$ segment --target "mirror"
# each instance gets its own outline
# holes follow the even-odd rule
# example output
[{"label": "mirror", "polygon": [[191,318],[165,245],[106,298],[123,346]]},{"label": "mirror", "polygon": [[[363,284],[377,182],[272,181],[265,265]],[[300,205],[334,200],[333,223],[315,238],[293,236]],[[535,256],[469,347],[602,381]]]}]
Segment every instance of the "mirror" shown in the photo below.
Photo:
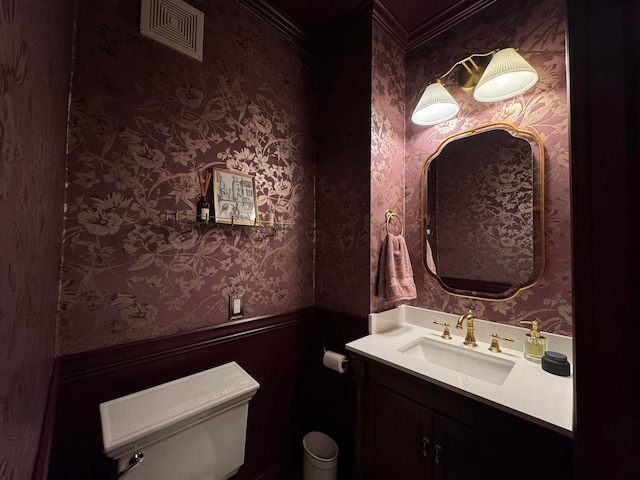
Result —
[{"label": "mirror", "polygon": [[544,148],[540,136],[507,123],[495,123],[475,129],[457,133],[445,139],[424,164],[422,174],[422,257],[425,268],[447,292],[457,295],[494,300],[506,300],[539,281],[544,269],[544,229],[543,224],[544,200]]}]

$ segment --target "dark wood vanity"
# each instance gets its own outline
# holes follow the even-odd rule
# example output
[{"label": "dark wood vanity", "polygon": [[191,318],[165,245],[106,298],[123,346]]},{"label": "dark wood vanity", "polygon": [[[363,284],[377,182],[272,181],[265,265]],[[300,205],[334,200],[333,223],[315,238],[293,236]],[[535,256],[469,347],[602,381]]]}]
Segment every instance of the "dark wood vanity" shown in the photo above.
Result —
[{"label": "dark wood vanity", "polygon": [[463,480],[475,479],[534,480],[551,479],[564,480],[572,478],[572,438],[568,435],[505,412],[450,390],[353,353],[352,360],[352,375],[358,386],[356,449],[356,477],[360,479],[410,479]]}]

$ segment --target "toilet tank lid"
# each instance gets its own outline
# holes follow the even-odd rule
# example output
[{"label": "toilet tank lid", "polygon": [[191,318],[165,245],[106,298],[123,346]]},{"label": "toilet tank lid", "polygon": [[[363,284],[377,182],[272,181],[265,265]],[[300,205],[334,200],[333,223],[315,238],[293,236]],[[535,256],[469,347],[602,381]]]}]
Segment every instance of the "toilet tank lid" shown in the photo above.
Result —
[{"label": "toilet tank lid", "polygon": [[230,362],[213,368],[144,390],[100,404],[99,408],[101,417],[104,451],[108,453],[147,437],[162,436],[162,430],[171,430],[175,426],[181,428],[193,418],[197,421],[225,410],[238,403],[248,401],[261,385],[235,362]]}]

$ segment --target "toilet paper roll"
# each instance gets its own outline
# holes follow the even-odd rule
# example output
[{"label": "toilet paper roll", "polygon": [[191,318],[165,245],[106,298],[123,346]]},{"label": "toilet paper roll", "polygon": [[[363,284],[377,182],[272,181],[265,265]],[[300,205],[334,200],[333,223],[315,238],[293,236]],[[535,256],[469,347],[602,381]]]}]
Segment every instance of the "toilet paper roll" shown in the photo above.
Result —
[{"label": "toilet paper roll", "polygon": [[331,351],[327,350],[324,354],[323,359],[323,364],[324,366],[340,373],[344,373],[346,370],[348,365],[348,361],[347,357],[341,354]]}]

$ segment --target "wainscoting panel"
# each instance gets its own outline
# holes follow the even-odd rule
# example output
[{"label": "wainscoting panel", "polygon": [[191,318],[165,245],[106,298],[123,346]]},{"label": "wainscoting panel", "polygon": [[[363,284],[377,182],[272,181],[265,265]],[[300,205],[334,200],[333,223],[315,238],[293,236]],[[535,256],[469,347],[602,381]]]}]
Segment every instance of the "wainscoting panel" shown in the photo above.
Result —
[{"label": "wainscoting panel", "polygon": [[367,320],[310,308],[280,315],[243,320],[183,334],[66,356],[58,358],[59,382],[57,390],[56,411],[48,478],[52,480],[99,480],[113,478],[113,463],[102,452],[101,428],[98,407],[100,403],[234,360],[262,385],[249,404],[249,411],[245,463],[234,479],[292,479],[298,477],[302,455],[302,436],[311,429],[322,430],[335,437],[340,447],[340,478],[351,478],[355,404],[355,387],[348,374],[342,375],[322,367],[323,347],[344,352],[344,343],[366,334]]}]

